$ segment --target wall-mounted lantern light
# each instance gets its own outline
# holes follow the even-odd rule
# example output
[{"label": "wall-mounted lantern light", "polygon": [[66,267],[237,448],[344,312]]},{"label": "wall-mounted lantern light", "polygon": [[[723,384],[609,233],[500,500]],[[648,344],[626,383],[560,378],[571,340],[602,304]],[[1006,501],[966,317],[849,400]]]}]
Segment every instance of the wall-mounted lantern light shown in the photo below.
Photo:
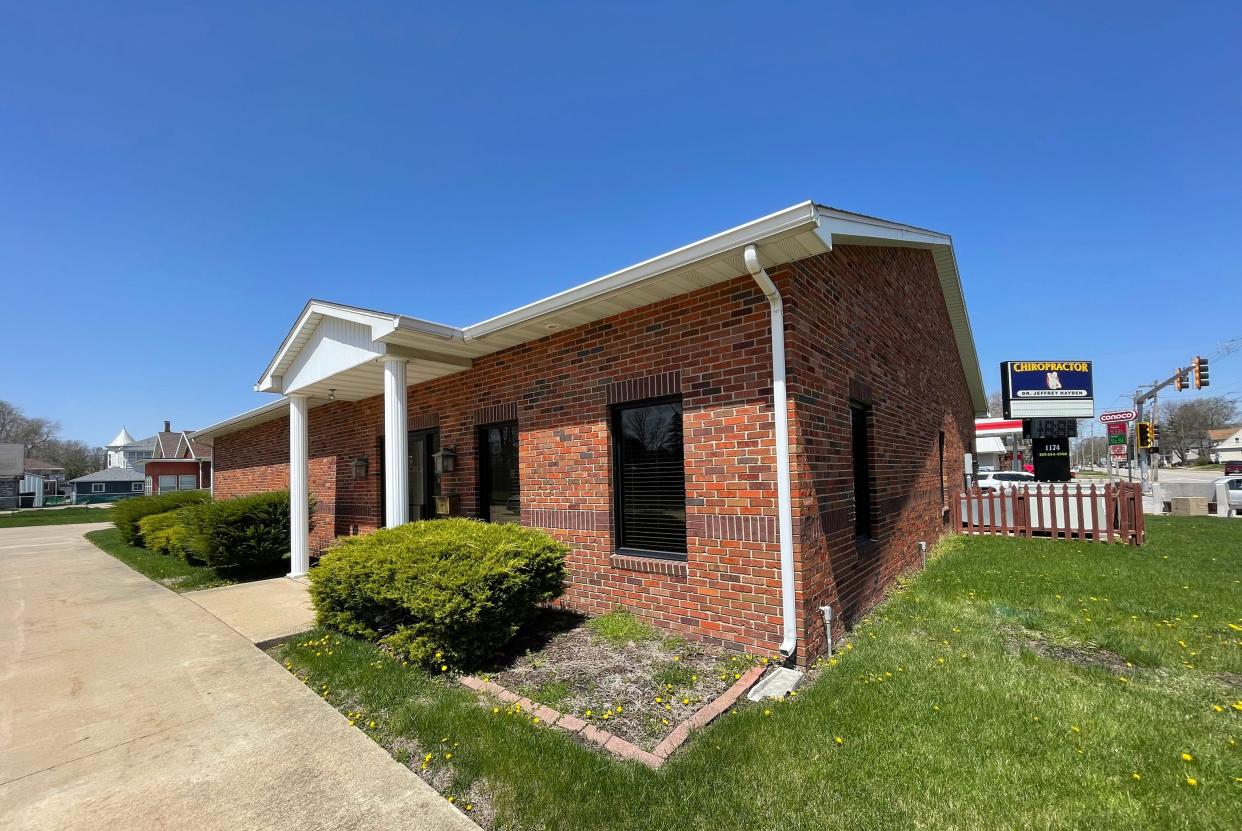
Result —
[{"label": "wall-mounted lantern light", "polygon": [[369,461],[367,456],[359,456],[352,461],[352,473],[353,479],[358,480],[365,479],[368,473]]},{"label": "wall-mounted lantern light", "polygon": [[440,473],[453,472],[455,465],[455,450],[450,447],[443,447],[433,455],[436,472]]}]

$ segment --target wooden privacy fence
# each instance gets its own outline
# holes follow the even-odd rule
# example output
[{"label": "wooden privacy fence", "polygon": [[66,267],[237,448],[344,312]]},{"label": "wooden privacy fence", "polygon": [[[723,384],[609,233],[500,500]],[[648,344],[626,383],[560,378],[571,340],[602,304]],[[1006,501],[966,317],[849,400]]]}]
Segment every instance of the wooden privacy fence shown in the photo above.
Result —
[{"label": "wooden privacy fence", "polygon": [[1016,485],[997,490],[974,487],[959,493],[956,502],[957,529],[963,533],[1023,537],[1041,537],[1118,542],[1141,546],[1145,541],[1142,489],[1139,483],[1105,484],[1099,487],[1093,482],[1088,488],[1081,482]]}]

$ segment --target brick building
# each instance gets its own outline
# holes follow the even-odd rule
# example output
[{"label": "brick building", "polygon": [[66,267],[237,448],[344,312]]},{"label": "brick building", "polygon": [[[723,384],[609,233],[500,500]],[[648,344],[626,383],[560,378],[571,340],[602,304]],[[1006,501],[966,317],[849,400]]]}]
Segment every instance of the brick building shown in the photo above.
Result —
[{"label": "brick building", "polygon": [[951,241],[947,235],[805,203],[751,222],[478,324],[461,328],[319,301],[309,302],[255,387],[282,398],[194,434],[214,444],[214,491],[219,498],[283,487],[315,498],[314,522],[294,517],[292,563],[297,574],[336,537],[447,513],[542,526],[572,547],[564,603],[595,614],[623,606],[668,631],[765,654],[780,649],[803,664],[825,649],[825,606],[836,633],[877,602],[895,575],[920,563],[922,547],[946,531],[948,490],[956,485],[985,396]]},{"label": "brick building", "polygon": [[179,490],[209,489],[211,482],[212,454],[211,442],[194,438],[194,431],[172,431],[171,422],[166,420],[162,431],[154,435],[154,447],[151,456],[142,464],[145,477],[145,492],[149,494],[167,493]]}]

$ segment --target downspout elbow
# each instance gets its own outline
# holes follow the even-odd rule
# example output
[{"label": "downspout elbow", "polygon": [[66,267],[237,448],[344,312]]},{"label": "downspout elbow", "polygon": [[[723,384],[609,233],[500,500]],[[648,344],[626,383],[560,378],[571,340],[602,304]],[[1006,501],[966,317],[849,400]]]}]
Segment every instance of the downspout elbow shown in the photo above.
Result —
[{"label": "downspout elbow", "polygon": [[747,269],[769,302],[771,311],[771,327],[774,429],[776,444],[776,465],[778,500],[778,538],[780,549],[780,565],[783,637],[779,650],[783,658],[791,658],[796,654],[797,640],[797,620],[792,533],[792,504],[789,449],[784,334],[783,302],[779,291],[760,263],[756,246],[752,244],[744,248],[744,261]]}]

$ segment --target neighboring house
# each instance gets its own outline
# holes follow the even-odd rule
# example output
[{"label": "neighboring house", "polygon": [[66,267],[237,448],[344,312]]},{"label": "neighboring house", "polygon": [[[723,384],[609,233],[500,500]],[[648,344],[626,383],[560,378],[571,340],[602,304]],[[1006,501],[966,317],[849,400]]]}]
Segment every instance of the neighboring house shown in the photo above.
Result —
[{"label": "neighboring house", "polygon": [[65,468],[54,463],[35,458],[27,458],[25,464],[25,472],[31,474],[38,475],[46,478],[60,481],[64,479],[65,475]]},{"label": "neighboring house", "polygon": [[49,461],[27,457],[25,464],[25,475],[21,491],[23,507],[43,507],[47,500],[58,496],[61,486],[65,484],[65,468]]},{"label": "neighboring house", "polygon": [[156,435],[153,456],[145,462],[145,491],[149,494],[167,493],[172,491],[205,489],[210,487],[211,473],[211,442],[196,441],[192,436],[192,431],[173,432],[169,421],[164,421],[164,430]]},{"label": "neighboring house", "polygon": [[25,458],[25,446],[20,443],[0,443],[0,509],[14,509],[20,506],[20,495],[24,478]]},{"label": "neighboring house", "polygon": [[107,468],[125,468],[141,473],[147,460],[154,456],[156,441],[156,437],[152,436],[141,440],[136,440],[128,432],[124,426],[114,439],[105,446],[107,454]]},{"label": "neighboring house", "polygon": [[1208,435],[1211,442],[1211,454],[1214,461],[1219,463],[1242,460],[1242,426],[1238,426],[1208,431]]},{"label": "neighboring house", "polygon": [[[919,566],[923,549],[949,530],[948,507],[986,399],[951,239],[944,234],[806,202],[465,328],[314,300],[307,304],[255,387],[283,398],[195,433],[214,442],[214,491],[218,498],[289,487],[293,499],[292,572],[306,572],[309,552],[323,550],[335,537],[448,513],[542,527],[570,546],[564,604],[594,614],[625,606],[642,619],[682,636],[767,655],[779,649],[804,665],[826,650],[826,621],[837,635],[878,602],[897,575]],[[315,501],[313,531],[304,516],[308,498]]]},{"label": "neighboring house", "polygon": [[72,487],[75,504],[113,501],[144,493],[143,474],[126,467],[110,467],[68,481]]}]

